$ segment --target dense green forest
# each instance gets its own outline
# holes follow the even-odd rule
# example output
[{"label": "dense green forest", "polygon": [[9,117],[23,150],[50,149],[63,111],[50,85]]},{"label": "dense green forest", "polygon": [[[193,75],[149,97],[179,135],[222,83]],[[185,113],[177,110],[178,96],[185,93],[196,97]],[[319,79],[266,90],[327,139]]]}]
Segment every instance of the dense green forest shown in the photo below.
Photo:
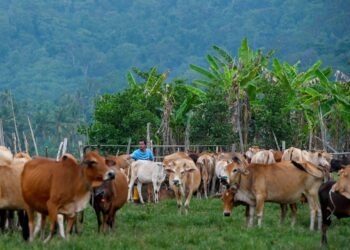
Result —
[{"label": "dense green forest", "polygon": [[[159,74],[166,72],[167,82],[173,84],[177,93],[189,90],[180,86],[190,84],[192,80],[199,77],[189,64],[207,67],[206,55],[212,52],[212,46],[217,45],[235,57],[243,39],[247,37],[252,51],[262,47],[265,53],[276,48],[274,55],[280,61],[293,65],[299,61],[298,67],[300,72],[309,70],[317,60],[321,60],[323,69],[330,65],[334,71],[326,77],[334,81],[335,69],[349,75],[350,47],[350,6],[346,0],[327,1],[283,0],[242,1],[232,0],[185,1],[179,0],[160,1],[88,0],[45,1],[3,0],[0,4],[0,81],[0,118],[4,120],[5,140],[9,145],[14,131],[10,104],[10,90],[13,96],[19,129],[28,135],[27,114],[31,117],[42,154],[45,145],[55,149],[65,135],[75,144],[80,137],[76,132],[78,127],[83,126],[81,131],[90,132],[93,142],[103,142],[107,140],[92,129],[83,128],[109,125],[98,120],[98,106],[94,111],[94,103],[105,99],[100,94],[108,93],[113,98],[125,101],[136,89],[114,94],[128,87],[127,73],[135,66],[134,74],[146,81],[151,67],[157,67]],[[207,112],[219,113],[215,109],[221,105],[229,112],[230,107],[220,101],[221,90],[208,91],[214,98],[204,98],[194,94],[188,99],[181,94],[175,94],[173,105],[178,114],[171,118],[172,140],[183,142],[189,113],[196,117],[212,117]],[[226,125],[220,128],[228,134],[224,137],[218,128],[207,128],[206,136],[200,134],[205,123],[196,125],[197,119],[192,119],[191,141],[205,140],[211,142],[239,140],[236,135],[227,132]],[[156,133],[162,122],[161,108],[153,105],[148,118],[153,124],[155,141],[164,140],[162,132]],[[119,130],[110,134],[111,142],[123,142],[132,129],[113,128]],[[255,136],[253,129],[261,118],[255,118],[256,122],[249,127],[251,139],[264,138],[263,134]],[[128,128],[137,120],[135,115],[122,126]],[[219,116],[214,122],[228,121],[229,114]],[[206,112],[200,104],[210,101]],[[163,95],[158,95],[160,105],[164,104]],[[305,138],[299,138],[300,145],[305,145]],[[266,68],[273,69],[271,59]],[[144,132],[136,131],[135,138]],[[290,123],[287,132],[293,129]],[[249,133],[243,133],[248,139]],[[130,115],[133,109],[124,116]]]}]

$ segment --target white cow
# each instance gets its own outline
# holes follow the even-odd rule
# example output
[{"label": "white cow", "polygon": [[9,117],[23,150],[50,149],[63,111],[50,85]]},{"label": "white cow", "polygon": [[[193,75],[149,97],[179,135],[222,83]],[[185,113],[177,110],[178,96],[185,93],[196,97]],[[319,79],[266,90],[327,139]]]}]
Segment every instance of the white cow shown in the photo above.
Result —
[{"label": "white cow", "polygon": [[262,164],[271,164],[276,163],[276,162],[274,158],[273,152],[270,150],[262,150],[257,152],[252,156],[251,161],[251,163]]},{"label": "white cow", "polygon": [[155,162],[144,160],[139,160],[132,163],[130,167],[131,173],[129,186],[128,191],[128,200],[131,201],[131,196],[133,188],[135,181],[137,181],[137,187],[141,203],[144,203],[142,196],[142,184],[153,183],[154,200],[155,204],[159,202],[159,190],[162,183],[165,179],[166,175],[164,170],[163,163],[159,162]]}]

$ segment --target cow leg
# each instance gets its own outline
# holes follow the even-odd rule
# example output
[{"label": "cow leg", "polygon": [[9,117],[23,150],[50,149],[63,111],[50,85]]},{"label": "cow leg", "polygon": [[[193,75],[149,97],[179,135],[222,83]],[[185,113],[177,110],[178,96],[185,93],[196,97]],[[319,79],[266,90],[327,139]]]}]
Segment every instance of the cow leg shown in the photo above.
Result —
[{"label": "cow leg", "polygon": [[153,193],[154,199],[154,203],[158,203],[159,201],[159,193],[160,185],[157,185],[157,183],[155,179],[153,182],[152,180],[153,188]]},{"label": "cow leg", "polygon": [[327,232],[328,228],[331,224],[330,210],[327,209],[327,206],[323,206],[322,209],[322,222],[321,239],[321,244],[324,246],[328,244],[327,237]]},{"label": "cow leg", "polygon": [[8,214],[8,229],[12,231],[13,229],[14,231],[15,224],[14,219],[15,211],[13,210],[7,210]]},{"label": "cow leg", "polygon": [[144,201],[142,195],[142,183],[139,181],[138,180],[137,187],[137,188],[139,196],[140,201],[143,205]]},{"label": "cow leg", "polygon": [[7,213],[6,210],[2,209],[0,211],[0,228],[3,232],[5,230],[6,216]]},{"label": "cow leg", "polygon": [[[182,203],[181,199],[181,195],[180,191],[178,187],[175,187],[173,188],[175,195],[178,209],[181,209]],[[181,213],[181,210],[180,211]]]},{"label": "cow leg", "polygon": [[95,207],[94,205],[94,208],[97,220],[98,228],[98,232],[100,232],[101,226],[101,222],[102,224],[101,219],[101,211],[99,207],[98,206],[97,204]]},{"label": "cow leg", "polygon": [[255,212],[255,206],[249,206],[249,214],[248,227],[252,227],[253,225],[254,216]]},{"label": "cow leg", "polygon": [[292,219],[291,221],[291,225],[293,228],[296,222],[297,212],[297,204],[295,203],[291,204],[290,203],[291,215]]},{"label": "cow leg", "polygon": [[26,210],[27,212],[28,218],[29,234],[29,240],[30,242],[34,240],[34,210],[29,207],[28,206]]},{"label": "cow leg", "polygon": [[136,178],[132,177],[131,177],[128,189],[128,201],[132,201],[133,199],[132,200],[133,189]]},{"label": "cow leg", "polygon": [[216,175],[214,174],[212,178],[212,179],[211,183],[212,181],[211,188],[211,192],[210,192],[212,195],[215,194],[216,183],[216,179],[217,179]]},{"label": "cow leg", "polygon": [[280,224],[283,224],[287,213],[288,207],[288,205],[286,204],[280,204],[281,211]]},{"label": "cow leg", "polygon": [[258,223],[258,227],[261,227],[262,225],[262,221],[263,213],[264,203],[265,197],[264,197],[260,195],[258,195],[257,198],[257,213]]},{"label": "cow leg", "polygon": [[48,236],[44,241],[44,243],[48,243],[51,239],[54,234],[56,222],[57,220],[57,208],[55,204],[54,204],[49,200],[47,203],[48,213],[49,211],[50,227],[50,232]]},{"label": "cow leg", "polygon": [[315,202],[312,196],[308,194],[305,194],[305,195],[307,199],[308,205],[309,203],[310,217],[310,230],[313,231],[314,229],[315,220],[317,208],[316,210],[315,206]]},{"label": "cow leg", "polygon": [[66,235],[66,239],[69,240],[70,234],[72,230],[73,225],[76,224],[76,215],[74,212],[74,214],[70,216],[68,214],[67,216],[67,220]]},{"label": "cow leg", "polygon": [[[59,233],[62,238],[65,239],[64,226],[64,215],[62,214],[58,214],[57,217],[57,221],[59,229]],[[68,238],[68,233],[67,236]]]},{"label": "cow leg", "polygon": [[40,239],[43,241],[45,238],[45,234],[46,218],[47,216],[43,214],[39,214],[38,212],[37,217],[36,223],[39,225],[40,225],[40,230],[39,228],[40,234]]},{"label": "cow leg", "polygon": [[249,212],[249,207],[247,204],[245,207],[245,214],[246,222],[246,226],[248,226],[249,220],[250,217],[248,216],[250,215]]},{"label": "cow leg", "polygon": [[204,194],[204,196],[207,200],[208,198],[208,194],[207,196],[208,188],[208,180],[204,181],[206,182],[203,182]]}]

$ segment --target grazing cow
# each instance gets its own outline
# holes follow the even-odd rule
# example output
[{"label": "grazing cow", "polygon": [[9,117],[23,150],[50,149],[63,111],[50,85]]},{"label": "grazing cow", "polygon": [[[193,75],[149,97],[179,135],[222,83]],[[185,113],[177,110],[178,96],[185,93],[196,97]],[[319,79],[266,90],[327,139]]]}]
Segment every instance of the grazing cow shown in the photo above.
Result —
[{"label": "grazing cow", "polygon": [[209,185],[212,181],[215,174],[215,159],[213,155],[213,154],[206,152],[200,155],[196,163],[197,167],[200,169],[202,181],[201,182],[201,192],[204,193],[204,197],[208,199],[208,194]]},{"label": "grazing cow", "polygon": [[274,158],[273,152],[269,150],[261,150],[253,155],[251,159],[251,163],[264,164],[271,164],[276,163],[276,162]]},{"label": "grazing cow", "polygon": [[[233,208],[239,205],[244,205],[245,209],[246,225],[248,225],[249,221],[249,206],[247,203],[240,201],[236,201],[234,200],[236,192],[237,191],[233,188],[227,188],[222,194],[222,198],[224,206],[223,208],[224,210],[223,215],[226,216],[230,216]],[[290,207],[292,215],[292,225],[293,227],[296,221],[297,212],[297,208],[296,204],[290,204]],[[284,221],[287,214],[287,204],[280,204],[281,210],[281,214],[280,221],[281,225]]]},{"label": "grazing cow", "polygon": [[63,215],[66,215],[68,220],[66,232],[67,238],[75,220],[76,213],[81,211],[86,208],[90,198],[90,190],[91,188],[100,186],[103,182],[111,179],[115,176],[114,171],[107,167],[104,159],[96,151],[91,151],[86,153],[80,167],[76,160],[69,156],[64,155],[60,161],[56,161],[44,158],[37,158],[26,163],[23,170],[21,178],[21,186],[23,197],[27,205],[27,212],[29,221],[30,241],[33,241],[33,226],[34,214],[35,210],[44,215],[48,215],[50,220],[50,233],[44,242],[48,242],[51,239],[54,232],[56,222],[57,220],[60,227],[60,235],[65,239],[65,234],[63,230]]},{"label": "grazing cow", "polygon": [[[108,159],[107,164],[115,173],[115,179],[106,182],[99,187],[93,189],[93,197],[92,201],[95,212],[97,217],[98,227],[98,231],[99,233],[102,225],[102,230],[105,231],[107,230],[108,226],[113,230],[114,229],[115,217],[116,212],[127,202],[128,188],[127,178],[125,174],[117,167],[115,167],[115,162]],[[101,218],[101,213],[102,215],[102,221]]]},{"label": "grazing cow", "polygon": [[256,207],[258,219],[258,227],[262,224],[263,209],[265,201],[273,202],[281,204],[293,204],[300,200],[302,194],[306,195],[310,209],[310,230],[314,230],[314,221],[317,212],[320,226],[321,218],[320,209],[317,198],[317,192],[322,182],[323,174],[316,166],[309,162],[301,163],[286,161],[274,164],[251,164],[247,168],[236,156],[232,163],[226,166],[225,175],[221,177],[226,183],[236,190],[235,200],[247,203],[249,206],[249,221],[248,226],[252,226],[254,213]]},{"label": "grazing cow", "polygon": [[[177,202],[177,205],[181,212],[183,206],[187,215],[189,205],[193,192],[197,191],[199,187],[201,180],[200,172],[192,160],[184,159],[179,159],[174,161],[170,165],[170,167],[166,167],[165,169],[169,175],[169,183],[172,189],[174,190]],[[182,200],[183,196],[186,200],[184,204]]]},{"label": "grazing cow", "polygon": [[345,167],[345,166],[350,164],[350,158],[349,158],[344,155],[340,158],[342,159],[332,159],[330,165],[331,163],[330,172],[336,172]]},{"label": "grazing cow", "polygon": [[139,160],[132,163],[130,168],[131,170],[131,174],[128,192],[128,200],[132,200],[132,192],[134,184],[137,179],[137,187],[141,203],[145,203],[142,197],[142,184],[147,183],[153,183],[154,198],[154,202],[157,203],[159,202],[159,191],[160,187],[166,176],[162,162],[155,162],[144,160]]},{"label": "grazing cow", "polygon": [[14,227],[14,223],[13,219],[14,215],[13,210],[18,210],[19,221],[22,228],[23,237],[26,238],[28,237],[27,233],[28,229],[25,229],[25,225],[23,224],[25,203],[22,195],[20,183],[21,179],[21,175],[25,162],[31,159],[29,155],[25,153],[17,153],[13,158],[11,151],[6,148],[7,147],[0,146],[0,207],[1,211],[0,228],[4,230],[6,219],[6,213],[9,212],[9,228]]},{"label": "grazing cow", "polygon": [[350,217],[350,165],[345,168],[340,170],[339,174],[339,178],[337,182],[331,181],[322,184],[319,190],[319,198],[321,206],[322,212],[322,222],[321,241],[322,245],[327,245],[327,232],[328,228],[331,224],[331,216],[334,215],[339,219],[341,218]]}]

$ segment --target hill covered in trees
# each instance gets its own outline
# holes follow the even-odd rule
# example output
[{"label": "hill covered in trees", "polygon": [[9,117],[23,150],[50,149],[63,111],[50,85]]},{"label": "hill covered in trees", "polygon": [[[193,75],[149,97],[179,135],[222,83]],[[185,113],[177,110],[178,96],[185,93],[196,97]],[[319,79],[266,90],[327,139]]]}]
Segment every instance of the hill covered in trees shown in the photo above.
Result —
[{"label": "hill covered in trees", "polygon": [[[216,0],[201,1],[195,0],[142,1],[110,0],[68,0],[64,1],[22,0],[2,0],[0,7],[0,91],[11,90],[15,97],[16,108],[18,112],[31,115],[37,134],[44,134],[39,138],[62,136],[69,131],[75,130],[82,123],[91,121],[91,115],[94,98],[100,94],[119,91],[127,86],[126,74],[133,67],[148,71],[152,66],[157,66],[160,71],[170,70],[169,78],[193,79],[193,75],[188,64],[205,65],[205,56],[214,44],[218,45],[235,54],[244,37],[248,37],[250,45],[253,49],[262,48],[266,51],[277,48],[276,57],[291,64],[301,61],[300,67],[306,69],[320,58],[324,64],[349,74],[350,46],[350,6],[346,0],[326,1],[286,0],[264,0],[260,1]],[[5,97],[0,108],[6,131],[13,131],[12,122]]]}]

